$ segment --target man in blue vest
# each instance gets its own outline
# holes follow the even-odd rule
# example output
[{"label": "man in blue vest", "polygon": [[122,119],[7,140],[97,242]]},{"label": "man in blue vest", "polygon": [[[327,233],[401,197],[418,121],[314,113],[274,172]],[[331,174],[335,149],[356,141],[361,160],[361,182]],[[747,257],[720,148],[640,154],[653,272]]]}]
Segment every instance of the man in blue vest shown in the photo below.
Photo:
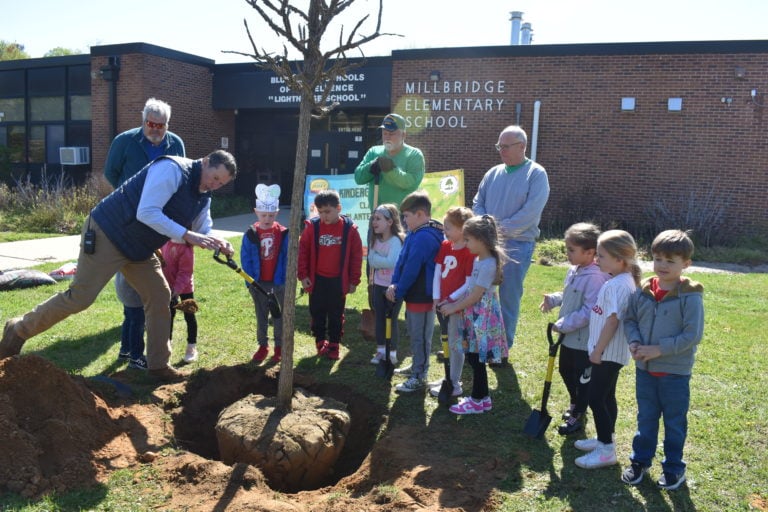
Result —
[{"label": "man in blue vest", "polygon": [[211,192],[230,182],[236,174],[236,163],[232,154],[218,150],[199,160],[165,156],[153,161],[99,203],[85,221],[76,275],[67,291],[58,293],[23,316],[7,320],[0,345],[0,359],[18,354],[26,340],[48,329],[60,321],[89,307],[116,272],[121,271],[130,285],[139,293],[145,308],[147,337],[147,358],[149,374],[161,380],[171,382],[181,380],[186,376],[169,365],[171,350],[169,338],[171,292],[163,276],[159,261],[154,254],[169,238],[182,239],[192,245],[208,249],[219,249],[228,256],[234,252],[228,241],[208,235],[213,225],[210,215]]}]

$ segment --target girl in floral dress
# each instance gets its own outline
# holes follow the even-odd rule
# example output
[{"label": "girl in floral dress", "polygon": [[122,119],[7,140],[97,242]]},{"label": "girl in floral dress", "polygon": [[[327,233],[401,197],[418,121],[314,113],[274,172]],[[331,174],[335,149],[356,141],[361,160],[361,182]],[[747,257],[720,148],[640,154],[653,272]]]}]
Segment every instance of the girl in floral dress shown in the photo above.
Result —
[{"label": "girl in floral dress", "polygon": [[465,222],[463,231],[467,247],[471,253],[476,255],[471,276],[467,281],[464,295],[456,302],[447,301],[440,304],[440,312],[446,316],[463,310],[464,321],[461,327],[463,336],[459,337],[466,353],[466,360],[473,370],[473,383],[471,396],[463,398],[456,404],[450,407],[450,411],[456,414],[479,414],[491,410],[492,404],[489,394],[486,363],[488,359],[507,357],[508,351],[497,288],[502,278],[502,268],[506,258],[503,247],[499,245],[498,229],[495,220],[489,215],[475,216]]}]

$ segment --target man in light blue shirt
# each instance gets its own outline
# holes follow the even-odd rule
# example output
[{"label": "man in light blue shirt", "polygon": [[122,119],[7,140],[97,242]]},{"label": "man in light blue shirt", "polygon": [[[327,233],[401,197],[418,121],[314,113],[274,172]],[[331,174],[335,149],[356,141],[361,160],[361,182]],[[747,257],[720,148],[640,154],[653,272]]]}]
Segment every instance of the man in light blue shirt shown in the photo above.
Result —
[{"label": "man in light blue shirt", "polygon": [[[499,293],[508,346],[513,347],[523,289],[523,282],[532,258],[535,242],[540,233],[539,226],[541,215],[549,196],[549,186],[547,174],[543,167],[525,156],[527,145],[527,135],[520,126],[508,126],[500,133],[496,148],[501,157],[502,163],[491,168],[483,177],[473,201],[473,210],[476,215],[489,214],[495,218],[500,229],[509,261],[505,265],[503,271],[503,281],[499,287]],[[493,360],[492,365],[502,363]]]}]

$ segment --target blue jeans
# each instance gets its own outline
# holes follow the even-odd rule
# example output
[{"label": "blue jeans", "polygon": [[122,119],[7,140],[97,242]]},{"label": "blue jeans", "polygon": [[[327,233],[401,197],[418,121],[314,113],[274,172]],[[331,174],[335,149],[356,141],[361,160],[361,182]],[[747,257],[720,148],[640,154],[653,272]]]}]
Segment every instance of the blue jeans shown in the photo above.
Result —
[{"label": "blue jeans", "polygon": [[687,414],[690,403],[690,375],[669,375],[655,378],[646,371],[636,369],[636,397],[638,405],[637,423],[638,429],[633,439],[631,461],[646,466],[650,466],[655,453],[658,440],[659,420],[663,415],[664,431],[664,459],[662,463],[663,471],[679,475],[685,471],[686,465],[683,459],[683,450],[687,434]]},{"label": "blue jeans", "polygon": [[130,353],[130,359],[138,359],[143,355],[145,346],[144,340],[145,322],[145,315],[143,307],[132,307],[124,306],[124,319],[121,332],[121,342],[120,353]]},{"label": "blue jeans", "polygon": [[506,263],[503,268],[503,281],[499,286],[499,294],[508,348],[513,346],[519,315],[520,304],[523,292],[523,282],[531,262],[535,241],[524,241],[506,240],[505,245],[506,255],[512,260]]}]

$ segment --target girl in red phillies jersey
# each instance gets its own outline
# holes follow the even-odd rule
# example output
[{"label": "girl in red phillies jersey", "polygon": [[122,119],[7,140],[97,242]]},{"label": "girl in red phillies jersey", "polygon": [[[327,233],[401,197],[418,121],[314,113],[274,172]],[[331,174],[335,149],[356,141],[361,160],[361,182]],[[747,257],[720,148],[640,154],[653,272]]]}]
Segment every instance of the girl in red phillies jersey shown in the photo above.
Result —
[{"label": "girl in red phillies jersey", "polygon": [[642,272],[636,261],[637,247],[632,235],[623,230],[609,230],[598,238],[596,261],[602,271],[612,276],[601,288],[590,316],[588,351],[592,368],[589,389],[589,405],[593,413],[598,438],[575,441],[576,448],[590,453],[576,459],[576,465],[587,470],[617,464],[613,436],[618,410],[615,394],[619,371],[629,362],[630,356],[623,325],[630,297],[639,285]]},{"label": "girl in red phillies jersey", "polygon": [[[436,265],[433,282],[433,299],[436,306],[446,301],[453,301],[461,296],[461,290],[467,279],[471,274],[475,256],[467,248],[463,232],[464,223],[473,216],[472,210],[465,207],[451,207],[444,217],[444,232],[446,239],[442,243],[435,260]],[[461,314],[444,315],[438,311],[437,315],[441,330],[441,340],[450,348],[449,353],[444,353],[442,357],[449,357],[450,367],[450,378],[453,384],[453,396],[461,396],[463,392],[461,384],[461,378],[464,361],[464,352],[459,339]],[[442,383],[442,379],[430,384],[430,395],[438,397]]]}]

